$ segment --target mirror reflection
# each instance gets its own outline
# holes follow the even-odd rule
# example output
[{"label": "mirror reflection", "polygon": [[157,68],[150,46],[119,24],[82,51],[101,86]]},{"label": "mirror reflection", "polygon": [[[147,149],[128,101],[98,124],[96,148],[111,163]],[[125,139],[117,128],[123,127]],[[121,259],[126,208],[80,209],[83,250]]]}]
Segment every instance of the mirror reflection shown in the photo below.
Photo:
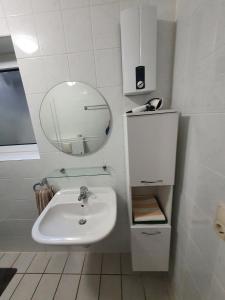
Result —
[{"label": "mirror reflection", "polygon": [[95,152],[100,149],[107,139],[110,133],[111,121],[111,116],[109,107],[106,101],[98,91],[85,83],[77,82],[64,82],[52,88],[45,96],[41,105],[40,112],[40,120],[43,131],[51,144],[61,151],[72,155],[83,156]]}]

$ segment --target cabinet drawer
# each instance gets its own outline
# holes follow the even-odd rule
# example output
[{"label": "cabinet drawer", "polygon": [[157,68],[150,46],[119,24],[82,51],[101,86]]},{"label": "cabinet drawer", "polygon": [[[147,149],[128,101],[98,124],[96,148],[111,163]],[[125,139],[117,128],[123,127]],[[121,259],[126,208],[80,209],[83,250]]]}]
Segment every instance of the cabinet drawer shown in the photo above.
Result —
[{"label": "cabinet drawer", "polygon": [[171,225],[163,225],[161,226],[157,225],[149,227],[139,227],[137,228],[134,226],[131,227],[131,235],[132,263],[134,271],[167,271],[169,267],[170,243]]}]

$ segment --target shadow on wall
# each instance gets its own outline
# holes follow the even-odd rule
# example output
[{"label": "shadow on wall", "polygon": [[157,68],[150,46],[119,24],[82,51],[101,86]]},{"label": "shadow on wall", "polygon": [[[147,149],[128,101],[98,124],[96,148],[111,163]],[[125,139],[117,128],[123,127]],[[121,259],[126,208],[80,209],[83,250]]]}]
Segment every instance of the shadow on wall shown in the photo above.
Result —
[{"label": "shadow on wall", "polygon": [[[178,218],[180,206],[180,198],[183,186],[184,173],[185,167],[185,160],[187,148],[187,145],[189,129],[190,117],[188,116],[180,116],[179,123],[178,138],[177,149],[176,172],[175,185],[173,201],[173,214],[172,218],[173,222],[172,227],[173,225],[172,238],[172,245],[171,252],[172,260],[171,260],[173,263],[173,259],[176,255],[176,239],[177,241],[176,237]],[[171,264],[171,268],[173,266],[172,262]]]}]

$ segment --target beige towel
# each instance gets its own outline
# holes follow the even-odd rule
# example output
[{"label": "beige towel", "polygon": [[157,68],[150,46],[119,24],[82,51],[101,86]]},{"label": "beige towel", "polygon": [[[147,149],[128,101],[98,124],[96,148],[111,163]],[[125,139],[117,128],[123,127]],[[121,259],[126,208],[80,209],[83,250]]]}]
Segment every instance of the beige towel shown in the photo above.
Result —
[{"label": "beige towel", "polygon": [[55,194],[52,186],[44,186],[37,190],[35,192],[36,202],[38,210],[39,216],[41,213],[53,197],[54,195]]},{"label": "beige towel", "polygon": [[137,222],[157,221],[165,221],[166,219],[158,204],[157,200],[153,197],[149,199],[140,200],[136,200],[138,199],[133,200],[133,211],[134,221]]}]

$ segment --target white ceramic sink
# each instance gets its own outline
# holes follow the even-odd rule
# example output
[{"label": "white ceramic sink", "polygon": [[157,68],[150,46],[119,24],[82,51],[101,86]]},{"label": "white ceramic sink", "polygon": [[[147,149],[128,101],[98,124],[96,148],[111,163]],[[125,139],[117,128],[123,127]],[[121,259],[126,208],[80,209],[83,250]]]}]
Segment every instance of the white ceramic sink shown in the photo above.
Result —
[{"label": "white ceramic sink", "polygon": [[[109,187],[94,187],[89,189],[89,195],[88,200],[77,201],[81,190],[79,188],[73,189],[63,189],[56,193],[55,195],[37,219],[32,229],[32,236],[35,241],[45,244],[66,245],[88,245],[101,240],[109,234],[115,225],[117,210],[116,195],[113,189]],[[83,222],[85,224],[79,224]]]}]

